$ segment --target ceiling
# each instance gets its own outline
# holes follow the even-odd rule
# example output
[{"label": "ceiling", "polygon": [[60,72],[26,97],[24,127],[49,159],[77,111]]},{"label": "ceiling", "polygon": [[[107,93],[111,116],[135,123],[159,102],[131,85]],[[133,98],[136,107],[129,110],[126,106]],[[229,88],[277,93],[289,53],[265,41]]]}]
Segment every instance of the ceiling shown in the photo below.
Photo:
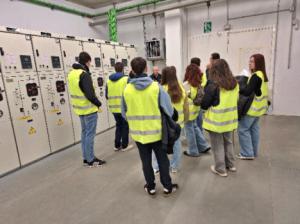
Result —
[{"label": "ceiling", "polygon": [[103,7],[110,5],[117,4],[117,3],[128,2],[132,0],[67,0],[67,1],[81,5],[87,7],[94,9],[100,8]]}]

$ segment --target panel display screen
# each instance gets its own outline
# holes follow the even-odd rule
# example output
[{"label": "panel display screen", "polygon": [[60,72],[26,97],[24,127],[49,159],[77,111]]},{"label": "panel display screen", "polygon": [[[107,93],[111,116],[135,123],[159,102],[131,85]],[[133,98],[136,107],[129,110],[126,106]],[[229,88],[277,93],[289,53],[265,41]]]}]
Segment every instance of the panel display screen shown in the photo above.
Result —
[{"label": "panel display screen", "polygon": [[103,87],[104,85],[104,81],[102,77],[100,77],[97,79],[98,85],[99,87]]},{"label": "panel display screen", "polygon": [[114,58],[110,58],[110,62],[112,68],[113,67],[115,66],[115,59]]},{"label": "panel display screen", "polygon": [[58,93],[65,92],[65,85],[64,81],[56,81],[56,89]]},{"label": "panel display screen", "polygon": [[29,83],[27,84],[26,85],[27,95],[30,97],[38,96],[38,87],[36,83]]},{"label": "panel display screen", "polygon": [[128,60],[126,59],[122,59],[122,63],[124,67],[127,67],[128,65]]},{"label": "panel display screen", "polygon": [[3,96],[1,92],[0,95],[0,101],[3,101]]},{"label": "panel display screen", "polygon": [[32,64],[31,57],[28,55],[20,55],[20,57],[22,69],[32,69]]},{"label": "panel display screen", "polygon": [[95,67],[101,67],[101,61],[99,57],[96,57],[95,60]]},{"label": "panel display screen", "polygon": [[54,68],[61,68],[60,59],[58,56],[51,56],[52,66]]},{"label": "panel display screen", "polygon": [[75,57],[75,61],[78,62],[79,62],[79,57],[77,57],[79,56]]}]

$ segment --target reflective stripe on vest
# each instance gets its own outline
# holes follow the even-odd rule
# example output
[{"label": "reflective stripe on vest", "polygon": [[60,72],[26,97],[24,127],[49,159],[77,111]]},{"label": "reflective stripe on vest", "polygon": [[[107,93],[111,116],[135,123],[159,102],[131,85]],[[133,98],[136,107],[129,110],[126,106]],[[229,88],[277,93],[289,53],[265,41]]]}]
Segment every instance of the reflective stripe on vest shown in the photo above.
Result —
[{"label": "reflective stripe on vest", "polygon": [[238,111],[237,106],[239,91],[239,86],[237,85],[234,89],[229,91],[222,89],[220,89],[220,100],[219,105],[215,106],[216,107],[211,107],[205,112],[203,122],[203,128],[210,131],[214,132],[219,133],[229,132],[234,130],[237,129],[238,123]]},{"label": "reflective stripe on vest", "polygon": [[94,113],[98,111],[98,108],[87,99],[79,86],[80,78],[81,74],[85,71],[81,69],[72,69],[68,75],[68,86],[70,94],[71,102],[71,104],[73,108],[75,114],[80,115],[86,115]]},{"label": "reflective stripe on vest", "polygon": [[111,81],[109,78],[107,82],[108,94],[108,104],[109,110],[113,113],[121,113],[121,109],[122,95],[126,85],[127,85],[128,78],[127,76],[123,76],[123,77],[116,81]]},{"label": "reflective stripe on vest", "polygon": [[254,99],[247,113],[247,115],[258,117],[263,115],[267,112],[268,106],[268,83],[264,81],[264,76],[263,72],[259,71],[255,71],[256,75],[262,80],[261,89],[261,96],[257,96],[255,95]]},{"label": "reflective stripe on vest", "polygon": [[[183,110],[184,104],[184,100],[186,96],[185,90],[184,89],[181,83],[179,83],[179,85],[182,91],[182,99],[177,103],[173,103],[172,101],[172,106],[175,108],[178,113],[178,119],[176,123],[178,123],[181,127],[182,129],[184,125],[184,114]],[[168,93],[168,87],[169,86],[165,85],[163,87],[166,92]]]},{"label": "reflective stripe on vest", "polygon": [[161,116],[145,116],[141,115],[143,116],[129,116],[128,115],[127,120],[137,120],[141,121],[142,119],[142,121],[151,120],[160,120],[161,118]]},{"label": "reflective stripe on vest", "polygon": [[126,112],[126,116],[129,126],[131,136],[133,140],[140,143],[145,144],[153,142],[160,141],[162,137],[162,132],[161,115],[159,107],[159,86],[157,82],[152,82],[148,87],[142,90],[137,90],[134,85],[130,83],[126,85],[124,92],[124,98],[126,105],[127,110]]},{"label": "reflective stripe on vest", "polygon": [[161,132],[161,130],[154,130],[144,131],[140,131],[130,130],[130,133],[134,135],[142,135],[144,136],[149,135],[160,134]]}]

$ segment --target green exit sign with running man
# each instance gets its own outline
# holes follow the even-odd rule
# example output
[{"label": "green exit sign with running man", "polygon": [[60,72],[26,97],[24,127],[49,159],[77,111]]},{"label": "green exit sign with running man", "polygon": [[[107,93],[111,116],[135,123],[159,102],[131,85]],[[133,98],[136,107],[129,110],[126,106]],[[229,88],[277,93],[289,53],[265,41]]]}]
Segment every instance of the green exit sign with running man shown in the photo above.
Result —
[{"label": "green exit sign with running man", "polygon": [[208,33],[212,31],[212,22],[210,21],[205,21],[204,24],[204,33]]}]

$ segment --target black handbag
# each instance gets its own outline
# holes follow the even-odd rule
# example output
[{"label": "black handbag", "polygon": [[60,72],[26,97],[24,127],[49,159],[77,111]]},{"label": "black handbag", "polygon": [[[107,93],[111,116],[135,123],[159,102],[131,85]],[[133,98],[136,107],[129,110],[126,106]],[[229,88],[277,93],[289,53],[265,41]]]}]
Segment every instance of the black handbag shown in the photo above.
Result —
[{"label": "black handbag", "polygon": [[[179,139],[181,131],[181,128],[179,124],[178,124],[161,109],[162,125],[162,146],[163,150],[166,150],[167,154],[173,154],[173,147],[175,142]],[[176,115],[177,112],[178,111],[174,110]]]}]

